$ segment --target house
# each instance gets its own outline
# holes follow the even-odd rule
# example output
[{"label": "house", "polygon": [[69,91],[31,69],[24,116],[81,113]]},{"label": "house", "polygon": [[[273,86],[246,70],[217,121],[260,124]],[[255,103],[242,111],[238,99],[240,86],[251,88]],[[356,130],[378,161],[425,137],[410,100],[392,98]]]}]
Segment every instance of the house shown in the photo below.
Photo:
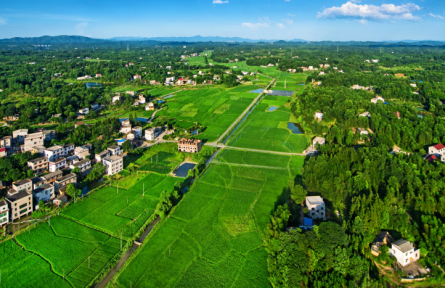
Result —
[{"label": "house", "polygon": [[126,135],[126,140],[130,140],[131,141],[135,139],[135,134],[131,132],[127,134]]},{"label": "house", "polygon": [[318,143],[320,145],[324,145],[326,141],[326,139],[322,137],[315,137],[312,142],[314,146]]},{"label": "house", "polygon": [[109,175],[114,175],[118,173],[123,170],[123,157],[115,155],[113,155],[103,159],[103,163],[106,167],[106,173]]},{"label": "house", "polygon": [[42,132],[37,132],[39,133],[34,133],[26,135],[24,141],[24,145],[22,151],[27,152],[27,151],[31,151],[34,146],[43,146],[45,137]]},{"label": "house", "polygon": [[125,120],[124,119],[121,123],[122,126],[131,126],[131,123],[129,119]]},{"label": "house", "polygon": [[76,146],[72,143],[67,144],[63,145],[64,153],[64,157],[66,157],[71,154],[74,153],[75,147]]},{"label": "house", "polygon": [[[6,202],[8,203],[10,218],[11,221],[13,221],[31,213],[32,213],[32,200],[31,191],[26,191],[25,190],[21,191],[12,193],[8,193],[8,195],[6,198]],[[31,182],[29,179],[28,180]]]},{"label": "house", "polygon": [[420,257],[420,253],[419,249],[416,249],[412,243],[402,238],[392,243],[390,248],[389,251],[390,255],[394,256],[397,260],[397,261],[400,265],[405,266],[413,262],[417,261]]},{"label": "house", "polygon": [[46,141],[50,141],[54,139],[55,139],[56,135],[56,131],[54,130],[43,130],[42,133],[44,136],[44,140]]},{"label": "house", "polygon": [[53,146],[44,150],[44,155],[49,161],[53,161],[65,155],[65,151],[64,147],[59,145],[54,145],[56,146]]},{"label": "house", "polygon": [[237,77],[240,81],[241,79],[242,81],[243,77],[242,75],[238,75]]},{"label": "house", "polygon": [[135,138],[141,138],[142,136],[142,128],[141,126],[137,126],[133,128],[132,129],[132,133],[133,133]]},{"label": "house", "polygon": [[366,117],[370,118],[371,117],[371,113],[369,112],[366,112],[359,114],[359,117]]},{"label": "house", "polygon": [[48,169],[48,159],[45,157],[38,157],[40,158],[33,159],[28,161],[27,163],[28,167],[29,167],[33,170],[34,174],[38,174],[42,173]]},{"label": "house", "polygon": [[151,102],[149,102],[148,105],[145,106],[145,110],[148,111],[156,110],[155,109],[155,105]]},{"label": "house", "polygon": [[134,66],[134,63],[132,62],[129,63],[130,66]]},{"label": "house", "polygon": [[77,167],[81,173],[82,173],[91,168],[91,160],[87,159],[85,159],[70,165],[70,169],[72,170],[76,168]]},{"label": "house", "polygon": [[[40,177],[44,184],[49,184],[53,183],[58,179],[59,179],[63,176],[63,172],[59,170],[56,171],[52,173],[47,174]],[[35,187],[34,188],[35,190]]]},{"label": "house", "polygon": [[123,151],[120,146],[113,145],[113,146],[108,147],[107,150],[109,150],[111,154],[111,155],[115,155],[120,156],[123,152]]},{"label": "house", "polygon": [[100,78],[103,76],[99,73],[98,72],[95,76],[95,78]]},{"label": "house", "polygon": [[369,135],[369,131],[367,129],[363,128],[358,128],[357,130],[359,131],[360,135]]},{"label": "house", "polygon": [[122,126],[119,131],[119,133],[121,133],[126,134],[131,132],[132,128],[132,126],[130,125],[128,126]]},{"label": "house", "polygon": [[156,85],[156,80],[150,80],[149,83],[151,85]]},{"label": "house", "polygon": [[21,129],[13,131],[13,135],[12,137],[14,142],[17,143],[24,143],[25,136],[28,134],[28,129]]},{"label": "house", "polygon": [[88,115],[89,111],[89,108],[82,108],[84,109],[80,109],[78,113],[84,115]]},{"label": "house", "polygon": [[48,166],[49,166],[48,170],[51,172],[56,172],[57,170],[61,170],[66,168],[67,166],[66,162],[66,158],[64,157],[62,157],[50,162],[49,162]]},{"label": "house", "polygon": [[433,163],[437,158],[435,155],[429,155],[425,158],[429,163]]},{"label": "house", "polygon": [[4,226],[4,225],[8,224],[9,220],[9,208],[7,202],[6,203],[3,199],[1,202],[0,200],[0,227]]},{"label": "house", "polygon": [[0,158],[8,156],[7,155],[6,148],[0,148]]},{"label": "house", "polygon": [[323,71],[322,70],[319,74],[320,76],[325,75],[325,72]]},{"label": "house", "polygon": [[146,99],[143,95],[139,95],[139,100],[138,100],[140,104],[145,104],[146,103]]},{"label": "house", "polygon": [[213,78],[213,80],[217,81],[221,80],[220,79],[219,75],[214,75]]},{"label": "house", "polygon": [[182,138],[178,143],[178,151],[182,152],[193,153],[198,153],[201,149],[202,145],[202,141],[197,139],[190,139]]},{"label": "house", "polygon": [[376,59],[373,59],[372,62],[374,63],[378,63],[380,61]]},{"label": "house", "polygon": [[401,118],[401,116],[400,112],[396,111],[395,113],[394,111],[394,115],[398,117],[399,120]]},{"label": "house", "polygon": [[316,219],[320,218],[324,220],[326,219],[325,208],[325,204],[321,196],[309,196],[307,197],[306,198],[306,205],[309,211],[309,215],[311,219]]},{"label": "house", "polygon": [[60,189],[67,186],[67,185],[72,183],[72,184],[76,185],[77,183],[77,175],[73,173],[68,174],[58,179],[54,182],[54,186],[56,191],[59,192]]},{"label": "house", "polygon": [[417,86],[415,83],[411,83],[410,86],[414,87],[418,87]]},{"label": "house", "polygon": [[318,119],[319,121],[323,120],[323,113],[319,111],[316,111],[314,117],[314,119]]},{"label": "house", "polygon": [[81,80],[80,81],[89,79],[93,78],[89,75],[88,75],[81,77],[77,77],[77,80]]},{"label": "house", "polygon": [[389,246],[390,244],[394,242],[394,241],[391,235],[386,231],[382,231],[376,236],[373,243],[371,247],[371,252],[374,256],[378,257],[380,253],[380,248],[381,246],[385,245]]},{"label": "house", "polygon": [[139,106],[140,102],[139,104],[139,101],[135,101],[132,106],[136,106],[134,107]]},{"label": "house", "polygon": [[106,150],[102,152],[96,154],[95,157],[96,163],[102,162],[103,159],[110,156],[111,154],[109,150]]},{"label": "house", "polygon": [[167,71],[168,70],[171,70],[171,66],[166,66]]},{"label": "house", "polygon": [[135,91],[126,91],[126,94],[128,94],[133,97],[135,96]]},{"label": "house", "polygon": [[75,128],[76,128],[82,125],[86,125],[82,122],[78,122],[76,123],[75,124]]},{"label": "house", "polygon": [[115,104],[115,102],[120,101],[120,96],[114,96],[112,99],[112,103]]},{"label": "house", "polygon": [[48,202],[50,200],[55,198],[55,195],[54,186],[49,184],[45,184],[45,185],[33,190],[32,194],[34,199],[35,199],[35,203],[39,203],[42,199],[44,202]]},{"label": "house", "polygon": [[249,73],[250,72],[242,71],[240,72],[244,75],[248,75]]},{"label": "house", "polygon": [[99,109],[100,105],[97,103],[93,103],[91,106],[92,109],[95,110]]},{"label": "house", "polygon": [[[428,150],[430,156],[440,157],[442,162],[445,162],[445,147],[444,145],[439,143],[439,144],[432,146],[429,147]],[[436,159],[435,157],[434,161]]]},{"label": "house", "polygon": [[12,136],[5,136],[0,139],[0,148],[5,148],[10,149],[12,144]]},{"label": "house", "polygon": [[134,80],[141,79],[141,75],[134,75],[133,79],[134,77]]},{"label": "house", "polygon": [[14,193],[24,191],[31,192],[32,190],[32,181],[29,179],[25,179],[14,182],[12,185],[12,188],[7,192],[12,194]]},{"label": "house", "polygon": [[150,128],[146,130],[145,131],[145,139],[149,141],[154,141],[156,137],[158,137],[162,132],[162,128],[160,127],[152,127],[154,128]]},{"label": "house", "polygon": [[59,195],[58,197],[53,200],[53,204],[59,206],[59,207],[67,202],[67,196],[63,195]]},{"label": "house", "polygon": [[383,97],[377,95],[376,97],[371,99],[371,102],[375,104],[377,104],[378,100],[379,101],[385,102],[384,98],[381,98]]}]

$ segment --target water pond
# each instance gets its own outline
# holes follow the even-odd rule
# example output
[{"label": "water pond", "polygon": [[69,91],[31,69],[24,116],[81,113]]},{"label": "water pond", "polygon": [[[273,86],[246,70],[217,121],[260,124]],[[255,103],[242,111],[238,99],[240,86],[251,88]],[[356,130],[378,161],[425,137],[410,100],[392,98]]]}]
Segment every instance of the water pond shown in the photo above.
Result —
[{"label": "water pond", "polygon": [[270,106],[268,110],[266,111],[270,112],[274,111],[280,107],[277,106]]},{"label": "water pond", "polygon": [[[139,117],[138,116],[137,121],[142,122],[147,122],[148,120],[148,118],[145,118]],[[122,123],[124,121],[130,119],[128,118],[122,118],[118,120]]]},{"label": "water pond", "polygon": [[195,163],[186,162],[186,163],[181,164],[175,172],[174,171],[175,176],[179,177],[186,178],[188,174],[188,171],[194,169],[196,165]]},{"label": "water pond", "polygon": [[158,103],[161,104],[166,102],[162,100],[159,100]]},{"label": "water pond", "polygon": [[176,96],[174,95],[169,95],[162,98],[166,99],[169,98]]},{"label": "water pond", "polygon": [[251,93],[259,93],[263,92],[263,89],[259,89],[255,90],[249,92]]},{"label": "water pond", "polygon": [[86,83],[85,84],[87,89],[92,88],[102,88],[102,84],[100,83],[88,82]]},{"label": "water pond", "polygon": [[294,134],[304,134],[304,131],[300,125],[296,123],[288,122],[288,129],[290,129],[293,133]]}]

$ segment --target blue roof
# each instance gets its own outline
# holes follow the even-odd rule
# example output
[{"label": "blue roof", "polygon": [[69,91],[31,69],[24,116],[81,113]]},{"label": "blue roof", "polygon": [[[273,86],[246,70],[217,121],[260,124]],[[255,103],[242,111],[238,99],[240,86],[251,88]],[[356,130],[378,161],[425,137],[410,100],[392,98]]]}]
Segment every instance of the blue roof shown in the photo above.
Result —
[{"label": "blue roof", "polygon": [[304,225],[307,226],[313,226],[313,222],[311,218],[304,217]]}]

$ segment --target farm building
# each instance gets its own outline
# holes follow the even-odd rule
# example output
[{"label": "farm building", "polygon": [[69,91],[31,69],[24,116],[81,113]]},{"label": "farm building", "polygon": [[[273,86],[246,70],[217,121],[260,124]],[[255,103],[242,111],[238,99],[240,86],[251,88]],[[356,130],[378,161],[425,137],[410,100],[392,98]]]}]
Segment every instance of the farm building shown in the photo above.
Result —
[{"label": "farm building", "polygon": [[202,146],[202,141],[200,140],[194,139],[190,139],[182,138],[178,143],[178,151],[183,152],[192,153],[196,153],[200,151]]}]

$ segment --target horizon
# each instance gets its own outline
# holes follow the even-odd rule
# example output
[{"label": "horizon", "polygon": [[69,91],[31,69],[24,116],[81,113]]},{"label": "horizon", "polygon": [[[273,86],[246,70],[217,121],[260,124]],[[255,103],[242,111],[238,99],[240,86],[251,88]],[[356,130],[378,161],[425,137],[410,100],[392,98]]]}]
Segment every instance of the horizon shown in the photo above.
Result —
[{"label": "horizon", "polygon": [[5,39],[17,37],[32,37],[66,35],[76,35],[99,39],[108,39],[116,37],[140,37],[145,38],[168,37],[196,37],[193,35],[220,35],[203,37],[237,37],[255,40],[262,39],[277,39],[284,40],[303,39],[307,41],[371,41],[375,42],[411,40],[418,41],[425,39],[432,41],[443,41],[445,34],[443,30],[434,28],[445,23],[445,5],[436,1],[426,0],[401,1],[395,0],[389,2],[380,0],[323,1],[315,3],[303,3],[293,0],[282,0],[275,2],[264,0],[255,1],[225,0],[194,1],[182,7],[180,12],[170,8],[181,3],[174,1],[147,4],[137,0],[130,7],[119,1],[111,1],[106,7],[100,2],[61,3],[51,0],[43,2],[39,1],[22,0],[7,3],[0,11],[0,38]]}]

